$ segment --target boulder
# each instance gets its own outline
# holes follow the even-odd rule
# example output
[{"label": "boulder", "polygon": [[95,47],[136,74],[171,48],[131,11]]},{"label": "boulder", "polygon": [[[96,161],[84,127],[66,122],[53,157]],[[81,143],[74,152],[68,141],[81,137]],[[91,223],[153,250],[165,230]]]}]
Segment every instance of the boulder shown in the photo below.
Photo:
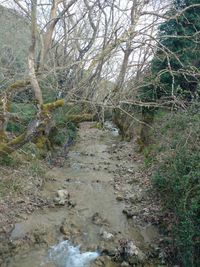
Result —
[{"label": "boulder", "polygon": [[122,262],[126,262],[130,264],[131,266],[139,263],[143,263],[145,259],[145,254],[136,246],[132,240],[128,240],[124,239],[125,240],[120,240],[120,245],[117,251],[116,257],[115,257],[118,261]]},{"label": "boulder", "polygon": [[142,263],[145,259],[145,254],[135,245],[133,241],[129,241],[127,244],[127,251],[126,249],[128,261],[131,265],[139,263]]}]

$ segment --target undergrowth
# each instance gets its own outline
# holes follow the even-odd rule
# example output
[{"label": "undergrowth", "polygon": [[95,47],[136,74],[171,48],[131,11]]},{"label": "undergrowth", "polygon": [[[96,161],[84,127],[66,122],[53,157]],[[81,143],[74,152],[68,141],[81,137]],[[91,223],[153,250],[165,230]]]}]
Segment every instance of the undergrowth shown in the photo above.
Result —
[{"label": "undergrowth", "polygon": [[164,116],[158,116],[156,119],[154,135],[156,145],[155,145],[146,150],[146,163],[153,163],[155,170],[153,177],[153,184],[158,191],[161,197],[165,211],[173,214],[173,220],[170,232],[169,234],[173,237],[173,241],[171,247],[174,254],[172,258],[176,260],[172,263],[187,267],[195,267],[200,266],[200,144],[200,123],[199,103],[190,107],[188,111],[184,111],[165,114]]}]

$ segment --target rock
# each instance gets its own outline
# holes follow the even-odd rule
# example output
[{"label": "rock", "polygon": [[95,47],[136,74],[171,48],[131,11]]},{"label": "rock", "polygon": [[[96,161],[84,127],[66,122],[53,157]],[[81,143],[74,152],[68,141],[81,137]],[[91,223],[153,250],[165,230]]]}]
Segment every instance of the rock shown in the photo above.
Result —
[{"label": "rock", "polygon": [[133,195],[129,196],[129,201],[133,204],[137,203],[142,201],[143,197],[142,195]]},{"label": "rock", "polygon": [[94,266],[104,266],[104,261],[103,257],[100,257],[96,259],[94,263]]},{"label": "rock", "polygon": [[26,214],[17,214],[16,217],[23,220],[27,220],[28,218]]},{"label": "rock", "polygon": [[137,247],[136,246],[133,242],[134,241],[129,241],[127,245],[127,249],[126,253],[127,251],[128,262],[131,264],[142,263],[145,259],[145,254]]},{"label": "rock", "polygon": [[60,231],[63,235],[68,236],[70,236],[70,233],[68,228],[66,227],[68,226],[62,225],[60,227]]},{"label": "rock", "polygon": [[134,215],[133,211],[130,209],[125,209],[127,208],[123,209],[122,213],[123,212],[125,215],[126,213],[127,218],[132,218]]},{"label": "rock", "polygon": [[113,239],[114,235],[113,234],[108,232],[103,229],[100,229],[100,233],[101,237],[105,240],[109,240]]},{"label": "rock", "polygon": [[137,255],[138,255],[138,250],[136,246],[134,245],[133,241],[129,241],[127,244],[126,251],[128,255],[128,256]]},{"label": "rock", "polygon": [[65,205],[65,204],[69,199],[69,194],[67,190],[65,189],[61,189],[57,191],[57,195],[54,199],[54,202],[58,205]]},{"label": "rock", "polygon": [[77,205],[75,201],[73,201],[69,200],[68,202],[68,206],[69,204],[72,208],[76,206]]},{"label": "rock", "polygon": [[101,256],[97,258],[91,266],[93,267],[100,266],[110,266],[111,258],[108,256]]},{"label": "rock", "polygon": [[128,262],[124,261],[121,263],[121,267],[129,267],[130,266]]},{"label": "rock", "polygon": [[121,201],[123,201],[123,196],[119,194],[119,195],[116,196],[116,200]]},{"label": "rock", "polygon": [[112,242],[110,242],[106,240],[101,240],[98,246],[98,251],[99,251],[101,256],[104,256],[115,257],[115,256],[117,252],[117,250],[113,242],[113,240],[110,241]]},{"label": "rock", "polygon": [[7,232],[7,230],[5,226],[2,226],[0,229],[0,236],[2,234],[6,234]]},{"label": "rock", "polygon": [[121,240],[120,241],[120,245],[117,251],[118,251],[116,255],[118,260],[120,261],[124,261],[128,263],[132,266],[139,263],[143,263],[145,259],[146,258],[144,253],[135,245],[133,241],[124,239],[123,239]]},{"label": "rock", "polygon": [[134,170],[130,169],[128,169],[127,172],[133,174],[134,172]]},{"label": "rock", "polygon": [[87,249],[85,250],[90,251],[98,251],[98,249],[99,249],[97,244],[91,244],[85,248]]},{"label": "rock", "polygon": [[120,186],[117,184],[115,184],[114,188],[116,189],[114,190],[120,191]]},{"label": "rock", "polygon": [[92,218],[92,222],[97,225],[104,225],[108,226],[109,224],[107,220],[102,218],[100,214],[97,212],[93,214]]}]

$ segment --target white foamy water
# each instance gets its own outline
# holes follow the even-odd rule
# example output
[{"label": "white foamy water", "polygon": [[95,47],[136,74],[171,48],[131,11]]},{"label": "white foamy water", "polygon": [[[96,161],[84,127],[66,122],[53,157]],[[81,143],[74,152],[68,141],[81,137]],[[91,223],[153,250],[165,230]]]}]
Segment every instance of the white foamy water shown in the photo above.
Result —
[{"label": "white foamy water", "polygon": [[87,252],[81,253],[79,247],[76,247],[72,245],[69,241],[63,241],[59,243],[60,244],[54,246],[50,249],[48,257],[48,261],[49,261],[54,263],[56,267],[88,267],[91,261],[95,260],[99,255],[97,252]]},{"label": "white foamy water", "polygon": [[108,129],[106,130],[111,131],[112,135],[116,137],[117,136],[119,136],[119,130],[116,126],[112,121],[105,121],[104,124],[105,129]]}]

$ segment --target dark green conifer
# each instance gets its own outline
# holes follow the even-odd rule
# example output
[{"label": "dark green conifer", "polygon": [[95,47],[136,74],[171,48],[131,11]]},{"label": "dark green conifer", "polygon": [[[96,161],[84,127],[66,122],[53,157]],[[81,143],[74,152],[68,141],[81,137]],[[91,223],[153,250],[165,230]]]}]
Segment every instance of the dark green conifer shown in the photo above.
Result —
[{"label": "dark green conifer", "polygon": [[162,23],[159,28],[158,39],[158,45],[157,50],[151,64],[151,76],[149,79],[152,85],[145,86],[142,91],[144,100],[156,100],[165,97],[177,96],[178,95],[187,100],[190,101],[194,98],[198,97],[198,86],[200,78],[200,0],[175,0],[171,9],[167,12],[166,16],[170,17],[170,19]]}]

